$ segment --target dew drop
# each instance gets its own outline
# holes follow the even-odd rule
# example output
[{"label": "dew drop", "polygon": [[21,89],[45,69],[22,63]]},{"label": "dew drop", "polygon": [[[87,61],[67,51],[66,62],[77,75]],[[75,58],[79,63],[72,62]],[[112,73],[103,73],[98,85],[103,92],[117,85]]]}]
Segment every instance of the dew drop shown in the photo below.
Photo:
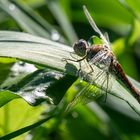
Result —
[{"label": "dew drop", "polygon": [[25,139],[28,140],[32,140],[33,137],[32,134],[28,134]]},{"label": "dew drop", "polygon": [[14,11],[16,7],[15,6],[14,4],[10,4],[9,7],[10,10],[13,11]]},{"label": "dew drop", "polygon": [[74,118],[78,118],[79,114],[76,112],[72,112],[72,117]]},{"label": "dew drop", "polygon": [[51,34],[51,39],[54,41],[58,41],[60,38],[60,36],[58,32],[56,31],[52,31]]},{"label": "dew drop", "polygon": [[18,76],[19,74],[26,73],[30,73],[35,71],[38,69],[32,64],[26,63],[19,61],[20,62],[16,62],[11,69],[13,77],[14,76]]}]

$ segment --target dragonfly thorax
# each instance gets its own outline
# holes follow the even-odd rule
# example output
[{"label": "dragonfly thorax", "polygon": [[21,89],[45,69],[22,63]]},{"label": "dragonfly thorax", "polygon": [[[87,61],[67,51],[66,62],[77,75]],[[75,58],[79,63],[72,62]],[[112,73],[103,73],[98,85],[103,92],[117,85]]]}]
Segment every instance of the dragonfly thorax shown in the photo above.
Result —
[{"label": "dragonfly thorax", "polygon": [[98,44],[99,45],[95,44],[97,45],[92,45],[88,51],[87,52],[87,58],[86,56],[87,60],[88,61],[89,61],[97,54],[101,51],[105,51],[104,48],[105,47],[101,44],[102,45]]}]

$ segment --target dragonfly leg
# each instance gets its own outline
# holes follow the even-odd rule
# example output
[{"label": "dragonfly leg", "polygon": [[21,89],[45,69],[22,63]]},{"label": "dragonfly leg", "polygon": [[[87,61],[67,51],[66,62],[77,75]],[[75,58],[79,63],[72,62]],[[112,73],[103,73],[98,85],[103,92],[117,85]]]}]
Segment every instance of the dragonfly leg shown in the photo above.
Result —
[{"label": "dragonfly leg", "polygon": [[91,76],[89,75],[94,72],[94,70],[90,64],[89,65],[90,71],[86,73],[83,77],[83,78],[89,76],[87,75]]},{"label": "dragonfly leg", "polygon": [[74,56],[75,54],[75,52],[70,52],[70,56],[76,60],[78,59]]},{"label": "dragonfly leg", "polygon": [[94,70],[92,66],[90,65],[89,64],[90,70],[88,73],[88,74],[92,74],[90,73],[94,72]]},{"label": "dragonfly leg", "polygon": [[78,69],[77,73],[81,80],[82,82],[83,78],[82,73],[81,62],[79,62],[79,71]]},{"label": "dragonfly leg", "polygon": [[80,77],[81,81],[87,76],[93,72],[94,71],[92,67],[88,64],[88,65],[90,69],[90,71],[88,73],[84,74],[82,73],[82,69],[81,62],[79,62],[79,66],[78,75]]},{"label": "dragonfly leg", "polygon": [[71,52],[70,54],[73,59],[66,58],[62,58],[61,61],[64,61],[68,63],[68,61],[79,62],[85,59],[87,57],[85,56],[80,59],[78,59],[71,55],[71,54],[75,54]]},{"label": "dragonfly leg", "polygon": [[80,59],[77,59],[77,58],[73,56],[74,52],[70,52],[70,56],[74,59],[64,58],[62,58],[61,61],[66,61],[64,62],[68,63],[68,61],[79,62],[79,71],[78,69],[77,74],[80,78],[82,82],[84,75],[83,77],[81,65],[81,61],[85,59],[87,57],[85,56]]}]

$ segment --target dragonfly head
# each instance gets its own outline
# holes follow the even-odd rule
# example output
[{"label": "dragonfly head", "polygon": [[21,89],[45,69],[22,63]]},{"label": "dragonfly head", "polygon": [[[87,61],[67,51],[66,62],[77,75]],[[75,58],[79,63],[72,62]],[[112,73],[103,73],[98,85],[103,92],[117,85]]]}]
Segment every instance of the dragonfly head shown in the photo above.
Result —
[{"label": "dragonfly head", "polygon": [[75,52],[78,56],[83,57],[87,54],[87,51],[88,45],[86,41],[82,39],[81,39],[73,45],[73,48]]}]

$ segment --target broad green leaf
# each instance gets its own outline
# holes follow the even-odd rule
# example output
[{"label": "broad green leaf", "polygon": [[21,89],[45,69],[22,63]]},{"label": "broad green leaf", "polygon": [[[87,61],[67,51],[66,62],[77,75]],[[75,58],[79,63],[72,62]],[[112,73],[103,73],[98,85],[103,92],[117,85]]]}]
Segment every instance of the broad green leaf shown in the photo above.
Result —
[{"label": "broad green leaf", "polygon": [[20,98],[20,96],[16,94],[13,93],[15,92],[11,92],[7,90],[0,90],[0,107],[1,107],[6,104],[10,101],[14,99]]},{"label": "broad green leaf", "polygon": [[46,72],[41,71],[37,71],[33,73],[28,75],[17,83],[12,83],[12,85],[7,85],[10,87],[3,87],[3,86],[0,88],[6,89],[18,95],[24,99],[30,104],[32,105],[36,105],[43,101],[47,101],[53,103],[53,101],[47,95],[46,91],[49,86],[50,85],[54,83],[56,79],[54,78],[56,77],[60,78],[62,75],[57,74],[53,73]]},{"label": "broad green leaf", "polygon": [[[37,122],[39,120],[40,122],[40,114],[47,109],[43,106],[32,107],[27,104],[24,100],[18,99],[10,102],[6,105],[4,107],[0,108],[0,117],[1,115],[0,124],[0,139],[2,139],[1,137],[5,135],[10,133],[10,132],[18,130],[18,131],[13,134],[11,138],[9,136],[9,139],[12,139],[14,137],[20,135],[18,134],[23,134],[23,133],[28,131],[34,128],[36,126],[31,124],[33,124]],[[28,127],[31,125],[33,127]],[[20,130],[21,128],[22,130],[22,131]],[[24,127],[26,128],[23,128]]]},{"label": "broad green leaf", "polygon": [[[32,71],[36,70],[35,66],[34,68],[33,65],[21,62],[17,62],[13,65],[12,66],[11,68],[10,66],[8,73],[5,73],[6,79],[3,80],[1,85],[0,86],[0,92],[1,96],[0,107],[4,105],[8,102],[14,99],[19,98],[20,98],[20,96],[15,94],[14,92],[8,90],[8,88],[15,84],[16,84],[22,79],[28,75],[28,74],[34,72]],[[1,62],[5,63],[14,62],[15,60],[10,59],[6,58],[1,58]],[[3,75],[4,73],[5,72],[1,73]],[[5,89],[1,88],[4,87],[5,87]]]},{"label": "broad green leaf", "polygon": [[58,80],[60,81],[56,81],[54,84],[49,87],[48,86],[47,92],[46,90],[48,96],[53,99],[54,104],[58,104],[62,99],[62,98],[66,92],[73,83],[77,78],[73,76],[69,75],[66,75],[62,78]]},{"label": "broad green leaf", "polygon": [[4,80],[0,87],[10,87],[12,85],[17,83],[23,78],[29,74],[37,70],[37,69],[34,65],[20,61],[17,61],[11,68],[9,74],[8,73],[7,77],[5,81]]},{"label": "broad green leaf", "polygon": [[33,73],[29,74],[26,77],[25,75],[23,79],[20,74],[20,77],[17,76],[15,79],[10,81],[10,80],[6,82],[1,85],[0,98],[0,106],[2,106],[6,104],[8,102],[13,99],[22,97],[22,98],[30,104],[33,105],[37,105],[44,101],[48,102],[50,104],[58,104],[64,95],[66,91],[69,87],[74,82],[75,78],[71,76],[63,76],[60,72],[44,70],[38,70]]},{"label": "broad green leaf", "polygon": [[8,75],[10,72],[10,70],[12,66],[15,61],[16,60],[12,60],[5,58],[0,58],[0,85],[3,81],[4,83],[4,81],[8,76]]}]

